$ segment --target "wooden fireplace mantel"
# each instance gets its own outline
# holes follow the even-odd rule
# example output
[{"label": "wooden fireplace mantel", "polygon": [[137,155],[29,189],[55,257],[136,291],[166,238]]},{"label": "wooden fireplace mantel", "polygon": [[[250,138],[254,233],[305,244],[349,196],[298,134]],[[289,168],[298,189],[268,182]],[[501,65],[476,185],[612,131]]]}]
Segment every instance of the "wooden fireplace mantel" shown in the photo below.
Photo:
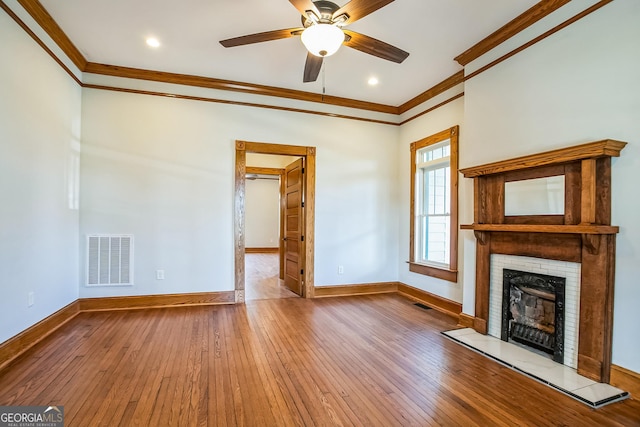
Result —
[{"label": "wooden fireplace mantel", "polygon": [[467,178],[471,178],[488,175],[535,167],[551,165],[603,157],[619,157],[622,149],[626,146],[626,142],[607,139],[584,144],[511,159],[462,169],[459,170]]},{"label": "wooden fireplace mantel", "polygon": [[[608,383],[610,378],[615,255],[615,237],[620,228],[611,225],[611,157],[618,157],[627,143],[609,139],[463,169],[459,170],[465,177],[474,179],[474,224],[460,225],[462,230],[473,230],[476,237],[476,295],[474,329],[486,335],[489,314],[490,266],[491,254],[499,254],[534,257],[581,263],[579,344],[578,349],[578,373],[598,381]],[[563,215],[505,216],[505,182],[547,177],[563,175],[565,179],[565,206]]]},{"label": "wooden fireplace mantel", "polygon": [[574,234],[617,234],[620,228],[616,226],[592,225],[547,225],[525,224],[475,224],[461,225],[460,229],[479,231],[492,231],[515,232],[557,233]]}]

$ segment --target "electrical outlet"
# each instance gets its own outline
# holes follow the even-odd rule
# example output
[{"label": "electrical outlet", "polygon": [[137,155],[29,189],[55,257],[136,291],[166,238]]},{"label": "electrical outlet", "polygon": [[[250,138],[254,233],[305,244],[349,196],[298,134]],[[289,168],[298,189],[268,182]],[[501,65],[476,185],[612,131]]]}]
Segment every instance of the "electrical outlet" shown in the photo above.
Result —
[{"label": "electrical outlet", "polygon": [[159,280],[163,280],[165,279],[164,270],[156,270],[156,279]]},{"label": "electrical outlet", "polygon": [[338,274],[344,274],[344,267],[343,265],[339,265],[338,268]]},{"label": "electrical outlet", "polygon": [[34,305],[35,301],[35,293],[32,291],[28,293],[28,307],[32,307]]}]

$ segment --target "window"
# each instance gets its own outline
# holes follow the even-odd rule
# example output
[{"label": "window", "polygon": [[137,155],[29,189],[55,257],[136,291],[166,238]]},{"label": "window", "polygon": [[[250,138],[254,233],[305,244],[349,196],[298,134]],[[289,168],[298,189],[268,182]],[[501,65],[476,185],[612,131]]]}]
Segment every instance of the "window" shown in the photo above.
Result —
[{"label": "window", "polygon": [[451,128],[411,144],[411,182],[410,271],[435,277],[457,283],[457,237],[458,233],[457,202],[458,148],[458,125]]}]

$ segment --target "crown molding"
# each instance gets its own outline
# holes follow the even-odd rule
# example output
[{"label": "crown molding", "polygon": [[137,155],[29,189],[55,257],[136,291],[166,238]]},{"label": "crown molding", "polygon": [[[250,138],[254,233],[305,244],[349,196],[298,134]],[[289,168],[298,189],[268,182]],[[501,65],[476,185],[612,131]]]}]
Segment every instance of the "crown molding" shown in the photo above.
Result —
[{"label": "crown molding", "polygon": [[572,0],[543,0],[538,3],[502,27],[461,54],[454,58],[460,65],[465,66],[502,43],[535,23],[571,1]]},{"label": "crown molding", "polygon": [[8,16],[15,21],[17,25],[21,27],[25,32],[28,35],[52,58],[77,84],[81,86],[82,82],[56,55],[19,17],[1,0],[0,1],[0,9],[7,13]]},{"label": "crown molding", "polygon": [[83,72],[87,61],[80,51],[76,47],[38,0],[18,0],[18,2],[34,19],[37,23],[52,39],[63,51],[76,66]]},{"label": "crown molding", "polygon": [[464,70],[460,70],[460,71],[449,77],[426,91],[406,102],[398,107],[398,113],[402,114],[417,106],[454,87],[464,81]]},{"label": "crown molding", "polygon": [[464,96],[464,91],[449,98],[444,101],[437,104],[399,123],[399,127],[433,111],[439,108]]},{"label": "crown molding", "polygon": [[192,86],[221,90],[241,92],[245,93],[292,99],[371,111],[390,114],[398,114],[398,107],[362,101],[301,91],[254,84],[220,79],[156,71],[88,62],[83,72],[89,73],[112,76]]}]

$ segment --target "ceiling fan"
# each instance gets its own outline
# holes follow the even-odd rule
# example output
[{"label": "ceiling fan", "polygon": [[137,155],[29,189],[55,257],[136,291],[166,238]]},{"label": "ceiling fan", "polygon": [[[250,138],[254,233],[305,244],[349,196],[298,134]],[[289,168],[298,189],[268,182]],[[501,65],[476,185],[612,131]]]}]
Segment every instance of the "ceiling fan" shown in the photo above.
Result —
[{"label": "ceiling fan", "polygon": [[395,0],[352,0],[341,7],[330,1],[322,0],[289,0],[302,15],[302,27],[270,31],[231,38],[219,42],[226,48],[286,38],[300,36],[308,51],[303,76],[303,83],[316,81],[323,63],[324,57],[329,56],[336,52],[342,44],[346,46],[380,58],[398,63],[402,62],[408,57],[409,53],[389,44],[365,35],[342,28],[370,14]]}]

